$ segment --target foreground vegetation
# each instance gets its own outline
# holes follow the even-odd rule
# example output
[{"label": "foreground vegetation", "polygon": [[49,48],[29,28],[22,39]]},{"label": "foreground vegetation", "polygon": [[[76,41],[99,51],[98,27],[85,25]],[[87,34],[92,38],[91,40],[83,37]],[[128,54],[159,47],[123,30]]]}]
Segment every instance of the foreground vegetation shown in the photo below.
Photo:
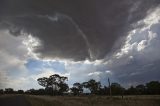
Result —
[{"label": "foreground vegetation", "polygon": [[[44,77],[37,79],[38,83],[39,84],[44,87],[46,88],[44,89],[37,89],[39,90],[32,89],[25,91],[21,90],[15,91],[11,88],[7,88],[4,90],[0,90],[0,100],[2,100],[2,97],[5,102],[6,103],[10,103],[7,101],[11,101],[16,104],[16,102],[21,101],[20,104],[29,104],[25,106],[29,106],[40,106],[160,106],[160,82],[158,81],[151,81],[145,84],[145,85],[141,84],[136,86],[131,86],[131,87],[127,89],[121,86],[120,84],[116,83],[110,83],[109,78],[108,80],[109,86],[102,86],[101,83],[93,79],[88,80],[90,81],[79,83],[80,82],[73,83],[73,87],[69,88],[68,84],[66,83],[67,79],[67,77],[61,76],[57,74],[55,74],[48,77],[50,78]],[[91,92],[87,93],[85,92],[84,89],[87,89]],[[1,103],[0,104],[0,105],[4,106]]]},{"label": "foreground vegetation", "polygon": [[160,96],[142,96],[125,96],[122,100],[121,96],[115,96],[111,98],[108,96],[75,96],[42,96],[37,96],[29,95],[31,96],[26,96],[27,100],[31,103],[32,106],[160,106]]}]

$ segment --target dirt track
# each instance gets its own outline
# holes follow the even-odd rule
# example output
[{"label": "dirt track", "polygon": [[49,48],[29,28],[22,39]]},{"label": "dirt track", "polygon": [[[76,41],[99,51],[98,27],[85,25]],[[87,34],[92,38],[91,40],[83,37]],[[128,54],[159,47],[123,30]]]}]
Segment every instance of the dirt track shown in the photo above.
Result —
[{"label": "dirt track", "polygon": [[1,97],[0,98],[0,106],[31,106],[29,102],[27,101],[23,95],[15,95],[15,96]]}]

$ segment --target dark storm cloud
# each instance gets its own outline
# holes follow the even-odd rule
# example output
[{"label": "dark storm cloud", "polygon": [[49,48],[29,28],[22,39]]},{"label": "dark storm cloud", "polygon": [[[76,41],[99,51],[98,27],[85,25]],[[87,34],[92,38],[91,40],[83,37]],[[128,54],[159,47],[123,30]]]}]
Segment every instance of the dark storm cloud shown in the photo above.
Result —
[{"label": "dark storm cloud", "polygon": [[23,29],[23,31],[39,38],[42,42],[43,46],[35,51],[42,54],[42,57],[55,57],[72,59],[77,60],[83,60],[87,58],[94,60],[97,59],[101,59],[105,57],[107,53],[109,53],[112,49],[113,45],[118,38],[125,35],[129,30],[131,24],[141,19],[146,16],[147,10],[159,4],[159,0],[120,0],[85,0],[86,1],[78,0],[18,0],[1,0],[0,7],[0,16],[1,24],[4,23],[3,26],[8,27],[13,35],[18,35]]},{"label": "dark storm cloud", "polygon": [[129,83],[131,84],[136,83],[134,84],[141,83],[142,83],[153,80],[159,80],[160,74],[160,70],[159,72],[160,66],[160,61],[158,60],[159,61],[150,62],[152,63],[143,64],[137,61],[135,61],[129,64],[124,65],[114,69],[115,72],[116,70],[115,75],[119,82],[123,83],[125,86],[125,84],[129,84]]},{"label": "dark storm cloud", "polygon": [[87,45],[83,36],[86,36],[76,27],[72,21],[65,16],[61,15],[56,15],[52,17],[48,16],[35,15],[33,16],[17,16],[16,19],[14,18],[9,21],[9,23],[13,23],[15,23],[13,25],[11,24],[10,31],[13,35],[19,35],[23,29],[23,32],[27,32],[29,35],[30,33],[34,36],[38,37],[42,42],[42,47],[36,50],[36,52],[39,52],[46,57],[50,57],[57,58],[55,57],[64,58],[71,58],[80,60],[84,60],[87,57],[89,57],[89,54]]}]

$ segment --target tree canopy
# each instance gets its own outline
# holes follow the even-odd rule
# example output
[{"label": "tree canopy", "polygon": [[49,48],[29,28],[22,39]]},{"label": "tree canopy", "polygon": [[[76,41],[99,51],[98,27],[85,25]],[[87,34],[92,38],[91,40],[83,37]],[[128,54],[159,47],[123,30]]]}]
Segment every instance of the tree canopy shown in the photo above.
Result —
[{"label": "tree canopy", "polygon": [[50,78],[45,77],[39,78],[37,80],[39,85],[44,86],[42,87],[46,87],[45,88],[48,93],[52,92],[53,95],[62,94],[64,92],[69,90],[68,83],[67,85],[65,81],[68,79],[68,78],[64,76],[61,76],[57,74],[55,74],[50,76],[48,77]]}]

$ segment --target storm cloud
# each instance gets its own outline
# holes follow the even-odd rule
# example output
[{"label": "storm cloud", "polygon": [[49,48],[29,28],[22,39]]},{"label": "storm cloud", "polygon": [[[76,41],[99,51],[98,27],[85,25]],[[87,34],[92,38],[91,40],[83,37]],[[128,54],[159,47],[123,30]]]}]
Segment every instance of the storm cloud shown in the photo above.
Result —
[{"label": "storm cloud", "polygon": [[21,35],[21,32],[27,33],[37,37],[42,41],[42,46],[37,49],[36,52],[40,53],[42,57],[48,57],[59,58],[72,59],[77,61],[81,60],[90,59],[90,60],[103,59],[112,49],[119,48],[122,43],[118,46],[112,47],[115,43],[120,37],[125,36],[130,29],[130,25],[135,22],[145,17],[148,10],[158,4],[158,0],[150,1],[151,0],[143,1],[145,0],[137,1],[125,0],[119,1],[115,0],[109,1],[103,0],[100,2],[96,0],[77,1],[71,0],[67,2],[63,0],[58,1],[54,0],[41,1],[33,0],[17,0],[13,1],[5,0],[1,2],[1,12],[0,10],[1,17],[1,27],[4,26],[8,28],[13,35]]},{"label": "storm cloud", "polygon": [[[32,82],[36,82],[36,78],[40,77],[43,75],[47,75],[56,73],[68,76],[71,81],[70,84],[76,81],[80,81],[81,82],[93,78],[101,81],[105,83],[106,77],[110,77],[112,81],[118,81],[124,84],[136,83],[140,82],[142,83],[151,80],[160,80],[159,66],[160,64],[160,52],[159,48],[160,42],[160,1],[158,0],[100,0],[84,0],[86,1],[78,0],[13,0],[0,0],[0,57],[4,57],[0,61],[0,87],[12,85],[7,83],[14,79],[15,75],[12,73],[18,73],[21,69],[23,75],[19,75],[19,79],[23,79],[29,83]],[[14,62],[10,62],[9,56],[11,55],[11,59],[15,60]],[[31,76],[26,79],[23,76]],[[3,61],[9,65],[4,65]],[[13,69],[18,71],[10,71]],[[36,85],[32,83],[34,87]]]}]

